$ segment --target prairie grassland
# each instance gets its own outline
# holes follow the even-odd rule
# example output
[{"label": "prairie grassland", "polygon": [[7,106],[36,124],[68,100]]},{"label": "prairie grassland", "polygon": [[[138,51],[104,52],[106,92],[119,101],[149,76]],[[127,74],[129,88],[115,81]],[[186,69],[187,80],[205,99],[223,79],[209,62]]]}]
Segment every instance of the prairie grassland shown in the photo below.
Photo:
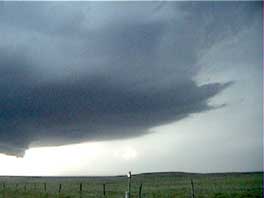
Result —
[{"label": "prairie grassland", "polygon": [[[142,198],[191,198],[192,194],[191,179],[194,183],[194,192],[195,198],[261,198],[263,189],[262,183],[263,181],[263,173],[232,173],[210,174],[172,173],[152,173],[133,175],[131,187],[131,198],[139,197],[139,188],[140,184],[143,184],[142,193]],[[83,198],[124,198],[127,188],[128,180],[126,176],[118,176],[114,177],[0,177],[0,198]],[[80,183],[82,183],[82,193],[80,193]],[[103,184],[105,184],[105,196],[103,192]],[[61,191],[59,194],[59,186],[61,183]],[[45,183],[46,185],[46,192],[45,189]]]}]

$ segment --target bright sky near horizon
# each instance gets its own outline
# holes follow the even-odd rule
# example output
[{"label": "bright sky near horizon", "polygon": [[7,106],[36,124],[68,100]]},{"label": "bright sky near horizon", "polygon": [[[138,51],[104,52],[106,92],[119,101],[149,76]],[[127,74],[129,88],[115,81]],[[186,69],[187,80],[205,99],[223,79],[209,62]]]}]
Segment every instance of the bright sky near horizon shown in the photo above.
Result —
[{"label": "bright sky near horizon", "polygon": [[112,175],[125,174],[130,170],[134,173],[164,171],[206,172],[262,171],[262,137],[262,2],[75,2],[0,2],[0,175]]}]

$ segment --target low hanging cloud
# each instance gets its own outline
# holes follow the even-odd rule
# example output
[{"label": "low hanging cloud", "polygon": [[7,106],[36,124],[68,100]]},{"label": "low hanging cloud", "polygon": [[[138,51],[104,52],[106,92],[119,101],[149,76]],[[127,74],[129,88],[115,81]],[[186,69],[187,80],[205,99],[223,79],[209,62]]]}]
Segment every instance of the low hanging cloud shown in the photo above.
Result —
[{"label": "low hanging cloud", "polygon": [[[198,85],[194,80],[199,71],[198,61],[204,52],[217,42],[224,39],[235,35],[249,26],[260,11],[260,3],[252,2],[202,2],[198,3],[188,2],[80,2],[76,3],[48,2],[0,2],[0,39],[0,153],[20,156],[31,145],[58,145],[88,141],[108,140],[126,138],[143,135],[149,132],[150,128],[185,118],[190,114],[204,111],[214,108],[207,103],[209,99],[231,84],[231,82]],[[35,4],[44,4],[36,7]]]}]

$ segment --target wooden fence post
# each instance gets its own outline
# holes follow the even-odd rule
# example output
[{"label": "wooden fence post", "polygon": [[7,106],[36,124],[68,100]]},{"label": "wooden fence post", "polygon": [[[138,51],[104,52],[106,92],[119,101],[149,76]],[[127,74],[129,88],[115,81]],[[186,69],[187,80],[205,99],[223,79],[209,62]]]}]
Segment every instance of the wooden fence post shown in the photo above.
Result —
[{"label": "wooden fence post", "polygon": [[82,183],[80,183],[80,187],[79,191],[80,195],[80,198],[82,198],[82,186],[83,188]]},{"label": "wooden fence post", "polygon": [[59,191],[58,191],[60,195],[62,187],[62,186],[63,185],[59,184]]},{"label": "wooden fence post", "polygon": [[80,183],[80,192],[82,192],[82,183]]},{"label": "wooden fence post", "polygon": [[131,198],[131,180],[132,176],[131,171],[129,171],[128,176],[129,180],[128,178],[128,198]]},{"label": "wooden fence post", "polygon": [[194,185],[193,180],[191,178],[191,182],[192,192],[192,198],[195,198]]},{"label": "wooden fence post", "polygon": [[142,196],[142,184],[141,182],[139,189],[139,198],[143,197]]},{"label": "wooden fence post", "polygon": [[105,184],[103,184],[103,194],[105,197],[106,193]]},{"label": "wooden fence post", "polygon": [[6,186],[5,181],[2,185],[3,189],[3,198],[5,198],[5,190]]},{"label": "wooden fence post", "polygon": [[46,192],[47,188],[46,183],[44,183],[44,192]]},{"label": "wooden fence post", "polygon": [[27,190],[27,186],[28,185],[24,184],[24,189],[25,193]]}]

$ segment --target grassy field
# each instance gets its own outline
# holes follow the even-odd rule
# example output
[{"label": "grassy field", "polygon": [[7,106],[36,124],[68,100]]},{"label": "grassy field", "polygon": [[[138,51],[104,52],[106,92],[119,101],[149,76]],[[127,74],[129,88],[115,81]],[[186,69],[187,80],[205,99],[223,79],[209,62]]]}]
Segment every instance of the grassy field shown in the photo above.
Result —
[{"label": "grassy field", "polygon": [[[191,180],[193,180],[195,198],[251,198],[262,198],[262,189],[263,173],[238,173],[204,174],[176,173],[148,173],[146,174],[133,175],[131,188],[132,192],[132,198],[137,198],[140,184],[143,183],[142,194],[142,198],[156,198],[160,197],[169,198],[192,198],[192,193]],[[125,191],[127,191],[128,178],[125,176],[118,176],[114,177],[0,177],[0,198],[81,198],[95,198],[93,197],[118,198],[125,197]],[[103,194],[103,184],[105,184],[105,197]],[[80,188],[80,183],[82,183],[82,193],[79,192]],[[58,193],[60,183],[62,192]],[[45,182],[46,184],[46,193],[45,190]]]}]

